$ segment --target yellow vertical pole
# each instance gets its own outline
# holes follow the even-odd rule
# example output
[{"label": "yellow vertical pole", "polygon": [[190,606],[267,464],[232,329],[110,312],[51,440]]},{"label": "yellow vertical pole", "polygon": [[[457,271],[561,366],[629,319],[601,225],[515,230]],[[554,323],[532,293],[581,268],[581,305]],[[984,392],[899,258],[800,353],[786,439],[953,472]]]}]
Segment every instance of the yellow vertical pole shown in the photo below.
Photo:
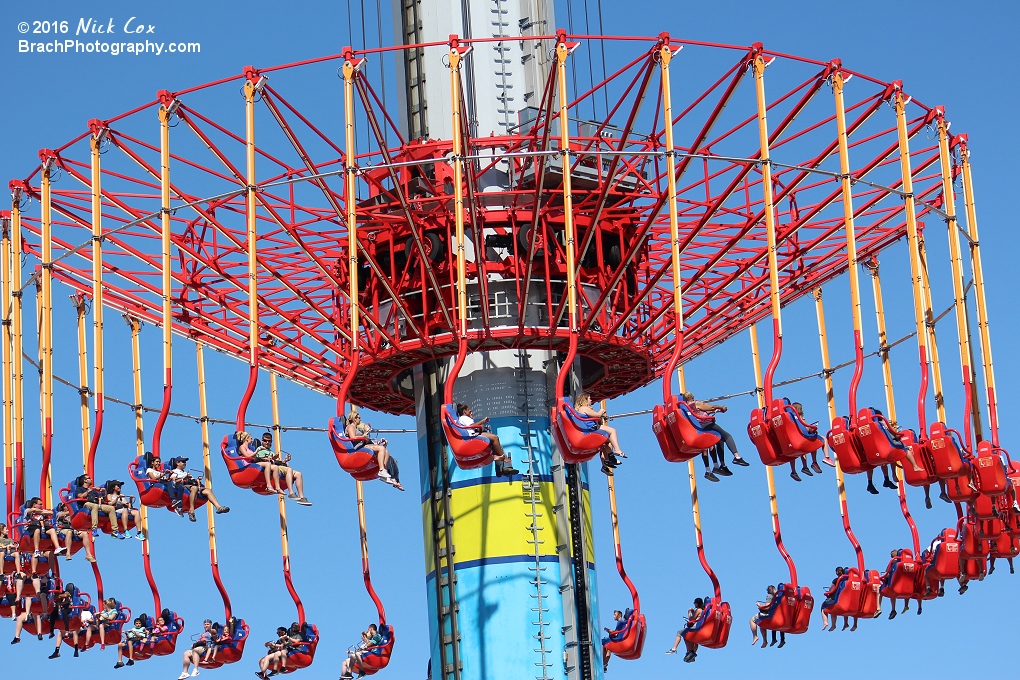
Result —
[{"label": "yellow vertical pole", "polygon": [[918,344],[919,360],[922,372],[922,384],[920,398],[918,404],[919,438],[926,438],[927,425],[924,403],[928,377],[928,337],[924,312],[924,295],[922,287],[922,276],[914,194],[913,193],[912,172],[905,110],[906,102],[902,91],[897,90],[894,96],[898,136],[898,146],[907,230],[913,296],[915,311],[915,322]]},{"label": "yellow vertical pole", "polygon": [[162,347],[163,365],[163,401],[158,419],[154,428],[152,448],[154,455],[161,455],[160,447],[162,430],[169,410],[172,393],[172,291],[170,177],[169,125],[170,113],[166,106],[161,105],[158,112],[160,126],[161,230]]},{"label": "yellow vertical pole", "polygon": [[882,366],[887,418],[893,426],[898,426],[893,386],[888,340],[884,310],[884,304],[881,286],[879,263],[875,259],[869,268],[872,279],[872,286],[878,332],[880,362]]},{"label": "yellow vertical pole", "polygon": [[77,294],[70,296],[77,312],[77,334],[79,361],[79,383],[80,407],[82,430],[82,441],[83,471],[88,473],[88,460],[91,441],[91,428],[89,408],[88,367],[86,324],[85,318],[87,310],[86,297],[81,294]]},{"label": "yellow vertical pole", "polygon": [[[749,327],[756,392],[755,392],[759,409],[765,408],[765,402],[759,345],[756,325],[752,323]],[[773,529],[774,535],[779,536],[779,519],[773,466],[765,466]]]},{"label": "yellow vertical pole", "polygon": [[[764,196],[764,208],[767,232],[771,306],[776,342],[781,343],[782,331],[777,244],[773,189],[771,179],[771,167],[767,118],[767,109],[763,76],[766,65],[763,57],[759,53],[752,63],[755,81],[763,192]],[[765,400],[767,405],[771,399],[771,383],[766,388]]]},{"label": "yellow vertical pole", "polygon": [[351,59],[346,59],[342,68],[344,83],[345,125],[345,181],[348,237],[349,278],[351,283],[350,296],[350,330],[352,350],[352,357],[356,357],[359,351],[359,332],[358,275],[357,205],[355,156],[356,152],[355,120],[353,87],[353,79],[358,67]]},{"label": "yellow vertical pole", "polygon": [[971,388],[971,368],[970,363],[971,351],[963,280],[964,274],[952,173],[952,159],[950,155],[948,125],[943,115],[938,115],[936,119],[938,131],[943,191],[943,208],[947,215],[947,222],[955,307],[961,368],[962,381],[965,388],[967,406],[964,416],[965,422],[964,431],[966,435],[967,445],[971,446],[971,415],[970,400],[972,395]]},{"label": "yellow vertical pole", "polygon": [[[285,582],[289,592],[296,606],[300,623],[305,623],[305,617],[303,605],[293,586],[290,569],[289,539],[286,508],[287,494],[279,494],[278,499],[280,522],[280,530]],[[270,371],[271,402],[275,452],[278,457],[283,456],[278,397],[277,376],[275,372]]]},{"label": "yellow vertical pole", "polygon": [[460,87],[460,71],[462,54],[456,45],[451,45],[449,52],[452,120],[452,155],[454,175],[454,205],[456,253],[457,261],[457,305],[461,338],[466,337],[467,327],[466,256],[465,245],[465,225],[464,214],[465,210],[463,190],[462,118]]},{"label": "yellow vertical pole", "polygon": [[[104,344],[103,340],[104,320],[102,228],[102,207],[100,153],[101,139],[97,134],[90,137],[91,161],[91,188],[92,192],[91,215],[92,219],[93,331],[93,364],[95,388],[96,434],[97,438],[101,433],[104,410]],[[94,475],[94,452],[90,442],[89,458],[86,462],[87,474]]]},{"label": "yellow vertical pole", "polygon": [[[208,489],[213,490],[213,480],[210,453],[210,444],[204,357],[204,345],[200,342],[195,342],[198,379],[198,390],[202,443],[203,464],[205,484]],[[214,508],[211,503],[207,503],[207,514],[210,554],[213,565],[218,565],[215,524],[215,515]]]},{"label": "yellow vertical pole", "polygon": [[989,414],[989,425],[991,440],[994,446],[999,446],[997,407],[992,351],[982,265],[979,244],[979,235],[973,187],[970,152],[965,139],[961,139],[961,149],[960,153],[967,224],[970,241],[971,268],[973,277],[978,321],[979,339],[981,350],[983,372],[987,394],[987,406]]},{"label": "yellow vertical pole", "polygon": [[[863,324],[861,306],[852,190],[844,100],[844,79],[841,71],[837,69],[832,76],[838,136],[843,211],[846,238],[855,348],[855,355],[859,368],[855,372],[849,394],[850,419],[855,419],[857,414],[856,402],[857,388],[861,377],[860,370],[863,366]],[[821,306],[821,290],[816,293],[816,305]],[[820,330],[824,337],[824,318],[820,317],[821,321]],[[831,392],[831,379],[829,385]]]},{"label": "yellow vertical pole", "polygon": [[13,488],[13,454],[14,444],[13,439],[12,402],[13,396],[11,347],[12,343],[11,313],[12,309],[11,288],[11,226],[9,217],[5,216],[0,219],[0,229],[2,229],[2,245],[0,245],[0,273],[2,273],[2,320],[3,326],[2,341],[2,371],[3,413],[4,481],[7,493],[7,514],[9,515],[13,508],[14,493]]},{"label": "yellow vertical pole", "polygon": [[[248,78],[244,85],[246,132],[246,178],[247,184],[246,199],[247,249],[249,324],[249,364],[251,373],[250,386],[252,378],[257,378],[258,352],[258,322],[259,314],[257,296],[257,231],[256,208],[256,178],[255,174],[256,150],[254,136],[254,110],[255,84]],[[237,430],[244,430],[243,416],[239,413]]]},{"label": "yellow vertical pole", "polygon": [[576,252],[572,202],[572,192],[570,142],[566,71],[566,61],[571,51],[561,39],[556,46],[557,73],[559,108],[560,148],[563,183],[562,194],[564,215],[568,308],[570,323],[570,331],[574,334],[578,329],[577,298],[575,267]]},{"label": "yellow vertical pole", "polygon": [[[126,314],[125,319],[131,329],[132,372],[133,392],[135,419],[135,431],[136,456],[143,456],[145,452],[144,439],[144,421],[142,401],[142,390],[140,356],[140,334],[142,325],[141,321]],[[141,530],[145,539],[142,548],[143,558],[147,560],[149,553],[147,516],[147,507],[140,503],[139,511],[142,523]]]},{"label": "yellow vertical pole", "polygon": [[925,322],[930,361],[932,370],[932,382],[936,403],[936,412],[939,421],[945,423],[946,419],[945,403],[938,350],[931,289],[927,264],[925,239],[923,233],[919,233],[918,240],[919,259],[921,267]]},{"label": "yellow vertical pole", "polygon": [[[829,420],[832,422],[839,418],[835,401],[831,364],[828,345],[823,299],[823,292],[821,287],[817,287],[813,291],[820,344],[823,374],[823,381],[825,386]],[[832,456],[834,460],[842,513],[842,505],[845,500],[844,476],[836,456]]]},{"label": "yellow vertical pole", "polygon": [[18,189],[13,193],[11,224],[12,304],[11,323],[12,335],[13,392],[13,436],[16,483],[15,491],[16,499],[14,505],[18,506],[24,501],[25,487],[24,452],[24,405],[23,384],[24,380],[23,359],[23,305],[22,276],[22,237],[20,203],[22,192]]},{"label": "yellow vertical pole", "polygon": [[40,330],[40,363],[42,370],[42,403],[44,478],[40,493],[46,508],[52,508],[52,475],[51,464],[53,424],[53,398],[52,299],[52,220],[51,171],[54,160],[51,158],[44,161],[41,183],[42,239]]}]

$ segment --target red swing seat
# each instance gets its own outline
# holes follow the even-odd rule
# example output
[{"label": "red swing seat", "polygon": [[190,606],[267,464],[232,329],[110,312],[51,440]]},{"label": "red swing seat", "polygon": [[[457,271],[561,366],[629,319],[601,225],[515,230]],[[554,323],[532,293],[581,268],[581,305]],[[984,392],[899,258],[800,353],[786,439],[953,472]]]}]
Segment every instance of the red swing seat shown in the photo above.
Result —
[{"label": "red swing seat", "polygon": [[280,662],[275,662],[270,665],[270,669],[283,673],[288,673],[298,669],[306,668],[312,664],[319,637],[318,628],[314,624],[305,623],[301,629],[305,637],[305,642],[297,643],[287,654],[287,664],[284,668]]},{"label": "red swing seat", "polygon": [[869,464],[866,453],[860,439],[857,435],[856,429],[851,426],[849,417],[838,417],[832,421],[832,426],[826,437],[830,448],[835,453],[841,469],[845,474],[854,474],[871,470],[874,466]]},{"label": "red swing seat", "polygon": [[628,609],[625,613],[625,627],[619,631],[610,633],[608,642],[604,643],[604,649],[622,659],[631,660],[639,658],[642,652],[647,630],[645,616],[641,612]]},{"label": "red swing seat", "polygon": [[976,518],[980,520],[989,520],[999,518],[998,498],[993,498],[980,492],[971,504],[971,509]]},{"label": "red swing seat", "polygon": [[961,576],[965,576],[969,580],[982,580],[987,574],[987,557],[982,557],[979,559],[971,559],[963,560],[962,564],[963,568],[961,572]]},{"label": "red swing seat", "polygon": [[983,494],[994,497],[1006,493],[1009,484],[1006,472],[1007,468],[1003,461],[1003,456],[1009,457],[1004,450],[993,446],[990,442],[980,441],[977,447],[977,456],[972,463],[975,485]]},{"label": "red swing seat", "polygon": [[[150,508],[166,508],[172,512],[172,497],[164,483],[152,481],[145,473],[146,468],[145,455],[138,457],[128,465],[129,476],[136,486],[140,503]],[[200,493],[195,501],[195,510],[206,504],[207,499]],[[185,492],[182,498],[182,507],[190,509],[190,492]]]},{"label": "red swing seat", "polygon": [[336,427],[337,418],[330,418],[328,425],[329,438],[336,458],[342,469],[350,474],[354,479],[362,481],[370,481],[378,478],[379,466],[376,454],[364,446],[370,442],[368,438],[361,437],[353,438],[347,437],[345,433],[345,419],[340,417],[341,427],[338,431]]},{"label": "red swing seat", "polygon": [[942,541],[937,547],[933,555],[929,555],[929,561],[926,571],[929,579],[933,574],[940,580],[957,578],[960,574],[961,545],[956,528],[946,528],[940,534]]},{"label": "red swing seat", "polygon": [[814,427],[805,422],[801,416],[795,411],[788,398],[775,398],[769,408],[769,415],[774,433],[781,448],[781,455],[788,461],[798,458],[802,455],[813,453],[824,446],[824,439],[819,435]]},{"label": "red swing seat", "polygon": [[988,541],[982,538],[979,531],[977,520],[972,517],[969,517],[961,521],[960,542],[960,557],[964,560],[973,560],[984,559],[987,555],[989,551]]},{"label": "red swing seat", "polygon": [[798,587],[794,589],[786,583],[780,583],[771,606],[759,620],[757,625],[762,629],[797,634],[807,632],[814,603],[814,599],[807,587]]},{"label": "red swing seat", "polygon": [[931,453],[935,466],[936,476],[940,479],[948,480],[960,474],[965,464],[965,449],[957,431],[946,427],[945,423],[935,422],[930,427],[927,445]]},{"label": "red swing seat", "polygon": [[245,644],[249,634],[249,627],[243,619],[238,619],[236,623],[233,637],[228,641],[219,642],[220,647],[216,654],[216,660],[200,661],[199,666],[204,669],[208,669],[217,668],[223,665],[237,662],[242,658]]},{"label": "red swing seat", "polygon": [[785,461],[782,457],[782,448],[772,430],[771,421],[765,417],[764,409],[755,409],[750,413],[749,422],[747,429],[748,435],[758,452],[762,463],[769,466],[783,465]]},{"label": "red swing seat", "polygon": [[[277,495],[267,487],[265,479],[265,471],[252,458],[239,453],[239,448],[235,435],[226,435],[221,442],[221,454],[232,482],[236,487],[250,489],[260,495]],[[279,481],[280,489],[288,489],[286,479],[281,477]]]},{"label": "red swing seat", "polygon": [[952,501],[962,503],[971,503],[976,500],[980,492],[973,488],[972,481],[973,477],[971,465],[965,461],[961,473],[957,476],[946,480],[946,488],[947,494]]},{"label": "red swing seat", "polygon": [[837,583],[834,593],[827,598],[828,605],[823,605],[822,611],[834,615],[850,616],[858,618],[869,618],[873,617],[878,608],[879,593],[882,587],[882,579],[876,570],[867,570],[862,574],[857,567],[852,567],[846,571]]},{"label": "red swing seat", "polygon": [[991,542],[990,557],[1011,559],[1020,554],[1020,538],[1014,536],[1008,531],[1004,529],[995,540]]},{"label": "red swing seat", "polygon": [[732,616],[729,603],[721,602],[719,598],[712,597],[703,607],[702,614],[697,621],[688,623],[681,634],[685,641],[712,649],[723,648],[727,643],[732,621]]},{"label": "red swing seat", "polygon": [[903,599],[912,597],[915,592],[915,585],[922,570],[922,565],[914,556],[910,549],[900,549],[895,557],[891,558],[884,576],[880,593],[884,597],[895,599]]},{"label": "red swing seat", "polygon": [[977,533],[979,538],[989,542],[989,550],[991,549],[991,545],[1005,529],[1005,524],[998,517],[991,519],[977,521]]},{"label": "red swing seat", "polygon": [[553,419],[556,424],[563,442],[567,446],[562,452],[565,462],[574,464],[585,462],[596,456],[609,442],[609,433],[600,429],[602,421],[600,417],[582,415],[576,411],[570,397],[559,397],[554,410]]},{"label": "red swing seat", "polygon": [[[72,529],[79,531],[90,531],[92,527],[91,513],[84,507],[84,501],[72,496],[71,484],[59,490],[58,495],[61,502],[69,512]],[[99,512],[98,530],[108,535],[112,534],[114,530],[106,513]],[[129,514],[129,528],[133,527],[134,523]]]},{"label": "red swing seat", "polygon": [[380,644],[366,648],[361,654],[360,662],[355,661],[353,670],[359,673],[362,677],[374,674],[388,665],[395,641],[395,637],[392,626],[382,623],[377,627],[382,640]]},{"label": "red swing seat", "polygon": [[705,450],[713,447],[722,439],[720,434],[711,430],[705,430],[704,426],[714,423],[714,418],[703,420],[697,417],[687,403],[678,399],[674,394],[665,405],[656,404],[653,410],[653,429],[665,458],[669,462],[685,462],[695,457]]},{"label": "red swing seat", "polygon": [[857,424],[856,433],[865,453],[867,461],[873,467],[889,463],[894,463],[905,459],[907,451],[887,419],[870,407],[865,407],[860,409],[857,415]]},{"label": "red swing seat", "polygon": [[[9,531],[9,536],[13,539],[18,541],[19,545],[19,549],[22,553],[35,551],[34,544],[32,537],[28,533],[28,521],[24,516],[25,506],[23,503],[16,513],[12,513],[8,521]],[[48,534],[44,531],[40,533],[39,551],[44,552],[48,552],[54,549],[53,543]],[[48,518],[43,525],[44,530],[50,526]]]},{"label": "red swing seat", "polygon": [[463,469],[476,469],[490,464],[493,460],[492,442],[487,438],[479,435],[475,430],[463,426],[459,423],[455,404],[443,404],[441,422],[447,441],[459,467]]},{"label": "red swing seat", "polygon": [[902,472],[905,483],[914,487],[923,487],[934,483],[939,480],[935,473],[934,462],[931,455],[930,449],[925,441],[918,441],[917,435],[913,430],[904,428],[899,431],[899,439],[905,450],[904,457],[909,451],[916,462],[922,467],[924,471],[915,471],[909,463],[903,463]]}]

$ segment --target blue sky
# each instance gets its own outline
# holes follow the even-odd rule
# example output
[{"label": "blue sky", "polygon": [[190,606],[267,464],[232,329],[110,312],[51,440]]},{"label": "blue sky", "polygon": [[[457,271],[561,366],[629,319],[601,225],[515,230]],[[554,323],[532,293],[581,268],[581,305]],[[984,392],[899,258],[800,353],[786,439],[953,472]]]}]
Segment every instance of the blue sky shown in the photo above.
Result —
[{"label": "blue sky", "polygon": [[[701,490],[706,546],[736,618],[729,648],[701,653],[696,668],[679,669],[680,658],[663,656],[690,600],[710,590],[694,552],[685,468],[664,463],[651,436],[648,416],[617,421],[630,457],[617,481],[627,571],[641,592],[650,627],[644,658],[636,662],[612,661],[611,678],[646,678],[693,671],[731,677],[754,665],[758,677],[859,676],[860,667],[834,659],[866,659],[870,675],[898,675],[902,662],[925,663],[935,677],[1002,669],[996,655],[946,654],[933,667],[928,643],[951,629],[958,652],[985,648],[989,631],[1013,631],[1020,597],[1005,567],[961,597],[950,588],[945,598],[927,604],[925,614],[863,622],[858,633],[820,633],[817,618],[808,634],[791,639],[782,651],[750,649],[746,621],[766,585],[784,579],[785,570],[771,538],[764,470],[758,463]],[[1003,445],[1016,449],[1016,436],[1009,426],[1018,407],[1015,302],[1011,281],[1015,179],[1011,166],[1020,155],[1015,129],[1016,91],[1004,86],[1006,65],[1011,64],[1019,14],[1011,3],[859,2],[843,6],[813,2],[624,3],[604,0],[606,32],[650,36],[666,30],[677,37],[737,44],[761,41],[770,49],[825,60],[840,56],[846,66],[884,80],[903,79],[906,91],[928,104],[945,104],[954,132],[970,133],[997,371]],[[88,118],[107,118],[152,99],[157,89],[177,90],[239,72],[244,65],[267,66],[337,52],[343,45],[360,42],[359,2],[354,8],[355,39],[349,39],[347,3],[198,2],[152,3],[55,1],[40,5],[7,0],[0,5],[0,65],[9,90],[0,139],[0,177],[23,178],[35,164],[37,149],[57,146],[83,131]],[[307,476],[312,508],[290,506],[294,583],[327,639],[307,677],[335,676],[344,651],[374,614],[361,585],[353,482],[341,474],[322,434],[286,433],[283,442]],[[282,582],[275,502],[231,487],[217,463],[220,496],[233,512],[218,519],[221,565],[235,610],[252,625],[252,641],[243,664],[214,672],[220,678],[249,677],[262,641],[295,616]],[[366,489],[374,580],[399,635],[388,677],[423,678],[428,650],[418,494],[371,483]],[[854,557],[840,526],[834,475],[828,470],[800,484],[777,474],[784,536],[804,582],[820,593],[835,567]],[[133,15],[163,40],[202,42],[200,55],[19,55],[19,21],[114,19],[117,27]],[[156,511],[152,517],[153,560],[164,603],[185,615],[191,633],[205,616],[222,617],[208,569],[205,528]],[[889,549],[907,546],[910,538],[892,493],[866,494],[862,478],[848,479],[850,514],[871,568],[884,569]],[[688,384],[699,396],[747,391],[753,384],[746,332],[688,367]],[[139,611],[152,609],[137,544],[104,540],[99,549],[107,591]],[[785,310],[786,350],[777,380],[813,372],[820,367],[813,310],[804,300]],[[609,515],[603,481],[596,476],[593,488],[602,619],[626,603],[626,590],[614,573]],[[110,652],[45,662],[51,645],[28,642],[1,655],[10,673],[34,672],[41,661],[59,672],[105,672],[115,659]],[[77,394],[58,385],[55,481],[76,475],[80,460]],[[109,405],[97,476],[122,478],[133,446],[132,415],[126,407]],[[890,249],[884,282],[891,338],[913,331],[903,244]],[[245,384],[246,367],[209,354],[210,413],[230,418]],[[107,315],[107,394],[130,400],[130,377],[122,357],[129,332],[114,313]],[[285,385],[281,409],[285,424],[322,426],[335,409],[332,401]],[[834,363],[850,358],[846,279],[830,285],[826,297]],[[57,374],[75,375],[74,312],[59,287],[56,292]],[[193,345],[175,343],[175,410],[197,413]],[[959,413],[961,389],[952,316],[938,326],[949,413]],[[918,377],[912,340],[892,352],[900,412],[910,414]],[[148,326],[143,332],[145,404],[158,405],[161,390],[158,330]],[[956,519],[951,507],[940,502],[926,512],[919,491],[911,490],[910,501],[925,543]],[[201,454],[198,424],[172,419],[164,435],[164,449],[199,460]],[[754,401],[745,397],[729,401],[731,412],[722,419],[750,461],[757,457],[742,430]],[[943,310],[951,299],[944,242],[931,238],[936,307]],[[824,393],[818,379],[791,386],[789,395],[805,403],[810,418],[824,419]],[[662,394],[658,383],[609,404],[616,413],[650,408]],[[414,436],[391,437],[406,482],[417,479]],[[867,365],[861,403],[884,404],[878,364]],[[248,416],[269,422],[268,379],[263,379]],[[146,660],[143,673],[175,677],[179,658]],[[65,569],[66,577],[90,588],[91,575],[81,557]],[[865,295],[865,332],[868,351],[875,349],[873,313]],[[371,417],[378,427],[413,428],[412,418]],[[37,424],[31,412],[26,427],[31,455],[38,451]],[[368,0],[368,43],[376,43],[372,0]],[[836,375],[836,395],[846,395],[846,372]]]}]

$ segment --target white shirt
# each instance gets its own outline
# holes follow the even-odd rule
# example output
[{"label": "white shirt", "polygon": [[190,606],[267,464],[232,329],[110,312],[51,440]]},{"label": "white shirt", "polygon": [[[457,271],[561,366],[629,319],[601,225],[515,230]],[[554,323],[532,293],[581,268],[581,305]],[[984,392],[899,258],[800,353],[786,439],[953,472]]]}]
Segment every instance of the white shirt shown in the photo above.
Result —
[{"label": "white shirt", "polygon": [[475,423],[470,416],[466,415],[462,415],[458,418],[458,422],[461,426],[470,427],[475,425]]},{"label": "white shirt", "polygon": [[171,480],[176,481],[183,481],[187,476],[187,471],[175,468],[170,471],[168,475]]}]

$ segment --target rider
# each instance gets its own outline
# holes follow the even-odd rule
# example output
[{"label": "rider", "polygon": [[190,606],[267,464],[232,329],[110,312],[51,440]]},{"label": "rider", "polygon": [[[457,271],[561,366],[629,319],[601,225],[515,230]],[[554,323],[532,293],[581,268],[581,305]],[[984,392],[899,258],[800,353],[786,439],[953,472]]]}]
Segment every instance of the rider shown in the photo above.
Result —
[{"label": "rider", "polygon": [[229,512],[230,508],[219,503],[211,489],[203,487],[200,480],[195,479],[186,469],[186,464],[189,459],[185,457],[178,457],[170,459],[170,468],[167,472],[167,476],[170,482],[184,487],[189,494],[190,504],[188,511],[189,520],[193,522],[197,521],[195,514],[195,508],[196,498],[200,495],[205,497],[216,509],[217,514]]},{"label": "rider", "polygon": [[372,647],[382,644],[382,637],[379,633],[376,624],[371,623],[361,635],[361,641],[354,651],[348,652],[349,656],[343,663],[341,667],[341,680],[349,680],[353,678],[353,673],[356,667],[360,672],[362,669],[362,662],[365,651]]},{"label": "rider", "polygon": [[277,477],[283,476],[290,490],[289,498],[301,505],[309,506],[313,504],[305,497],[303,487],[303,474],[289,466],[291,454],[287,453],[281,457],[275,450],[273,446],[273,437],[270,432],[266,432],[262,435],[260,449],[270,450],[270,460],[276,471]]},{"label": "rider", "polygon": [[[184,680],[199,674],[199,663],[206,652],[213,645],[212,634],[212,625],[213,623],[211,619],[205,619],[203,623],[203,632],[198,637],[189,649],[185,650],[183,657],[183,672],[179,675],[178,680]],[[193,664],[194,671],[190,672]]]},{"label": "rider", "polygon": [[574,408],[580,415],[600,419],[599,430],[608,434],[608,444],[603,446],[599,453],[602,461],[602,472],[608,475],[612,475],[612,469],[619,464],[617,457],[628,458],[623,452],[620,445],[617,429],[607,425],[608,415],[605,410],[594,410],[593,401],[590,393],[584,391],[578,395]]},{"label": "rider", "polygon": [[603,654],[603,659],[604,673],[608,671],[608,664],[611,656],[611,652],[606,646],[609,642],[618,640],[620,632],[625,628],[627,624],[622,611],[614,609],[613,618],[616,623],[615,627],[611,629],[607,627],[603,629],[608,633],[607,637],[602,638]]},{"label": "rider", "polygon": [[474,430],[476,434],[489,440],[493,451],[493,458],[496,462],[496,477],[518,475],[519,471],[512,467],[510,457],[504,450],[498,435],[487,430],[488,416],[476,422],[471,408],[468,404],[458,403],[456,409],[459,425],[464,428]]},{"label": "rider", "polygon": [[369,443],[360,444],[375,454],[379,468],[378,476],[384,482],[392,485],[399,490],[405,490],[399,483],[399,475],[397,463],[388,450],[386,439],[373,440],[367,437],[373,430],[371,425],[362,421],[360,413],[352,408],[346,419],[345,435],[350,439],[367,438]]}]

